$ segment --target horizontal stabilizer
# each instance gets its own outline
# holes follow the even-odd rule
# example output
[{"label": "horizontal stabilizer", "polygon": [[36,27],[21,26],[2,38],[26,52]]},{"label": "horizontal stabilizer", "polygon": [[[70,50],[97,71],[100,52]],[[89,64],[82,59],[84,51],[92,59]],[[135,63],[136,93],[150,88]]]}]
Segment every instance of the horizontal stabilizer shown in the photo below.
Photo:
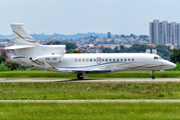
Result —
[{"label": "horizontal stabilizer", "polygon": [[34,46],[21,45],[19,46],[13,46],[3,48],[5,49],[22,49],[29,48],[33,48]]}]

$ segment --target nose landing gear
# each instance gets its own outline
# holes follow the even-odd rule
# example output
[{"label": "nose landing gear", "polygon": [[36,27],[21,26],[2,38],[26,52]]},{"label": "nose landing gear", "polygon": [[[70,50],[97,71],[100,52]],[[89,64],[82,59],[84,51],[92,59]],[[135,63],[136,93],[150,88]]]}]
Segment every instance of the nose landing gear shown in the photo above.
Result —
[{"label": "nose landing gear", "polygon": [[155,79],[154,72],[154,70],[152,70],[152,79]]}]

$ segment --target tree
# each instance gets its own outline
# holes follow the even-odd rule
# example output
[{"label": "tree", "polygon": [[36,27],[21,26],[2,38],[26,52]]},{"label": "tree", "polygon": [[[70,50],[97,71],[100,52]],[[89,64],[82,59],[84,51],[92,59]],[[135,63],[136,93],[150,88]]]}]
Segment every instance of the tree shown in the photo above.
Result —
[{"label": "tree", "polygon": [[94,40],[98,38],[98,36],[89,36],[89,38],[93,38]]},{"label": "tree", "polygon": [[5,51],[4,50],[1,54],[1,57],[7,58],[9,56],[7,56]]},{"label": "tree", "polygon": [[11,69],[11,70],[15,70],[19,68],[20,64],[15,62],[13,62],[9,61],[11,62],[6,62],[5,65],[7,67]]},{"label": "tree", "polygon": [[116,33],[115,38],[119,38],[119,37]]},{"label": "tree", "polygon": [[180,63],[180,49],[174,49],[169,51],[173,52],[170,56],[170,60],[175,63],[178,62]]},{"label": "tree", "polygon": [[171,48],[164,45],[157,45],[155,49],[157,49],[157,54],[161,56],[161,57],[165,59],[170,60],[170,52],[169,49]]},{"label": "tree", "polygon": [[147,35],[139,35],[140,40],[141,39],[146,39],[150,37]]},{"label": "tree", "polygon": [[4,62],[5,63],[6,62],[6,58],[9,56],[7,56],[5,51],[1,53],[0,59],[0,63]]},{"label": "tree", "polygon": [[135,35],[131,33],[129,37],[131,37],[135,39],[137,37]]},{"label": "tree", "polygon": [[65,52],[67,53],[81,53],[81,51],[77,50],[74,50],[70,51]]},{"label": "tree", "polygon": [[102,49],[103,53],[112,53],[112,49],[110,48],[104,48]]},{"label": "tree", "polygon": [[122,34],[121,33],[121,38],[126,38],[126,36]]}]

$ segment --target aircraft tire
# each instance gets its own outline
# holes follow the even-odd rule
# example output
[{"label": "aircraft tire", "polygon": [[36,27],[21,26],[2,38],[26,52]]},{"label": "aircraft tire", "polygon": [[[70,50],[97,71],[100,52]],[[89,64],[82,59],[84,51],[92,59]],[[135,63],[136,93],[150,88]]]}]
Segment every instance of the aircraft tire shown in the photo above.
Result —
[{"label": "aircraft tire", "polygon": [[78,74],[77,77],[80,81],[81,79],[82,81],[83,77],[79,77],[83,74]]},{"label": "aircraft tire", "polygon": [[155,76],[152,76],[152,79],[155,79]]}]

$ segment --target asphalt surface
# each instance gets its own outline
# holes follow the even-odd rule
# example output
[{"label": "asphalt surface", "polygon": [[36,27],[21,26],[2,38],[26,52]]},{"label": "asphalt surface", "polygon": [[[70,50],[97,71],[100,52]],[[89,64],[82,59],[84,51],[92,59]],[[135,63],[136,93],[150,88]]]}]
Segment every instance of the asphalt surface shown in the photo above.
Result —
[{"label": "asphalt surface", "polygon": [[166,82],[180,82],[180,78],[158,78],[154,79],[148,78],[111,78],[107,79],[86,79],[82,80],[72,79],[0,79],[0,82],[89,82],[93,83],[97,82],[106,83],[120,83],[124,82],[139,83],[145,83],[143,82],[151,83]]}]

